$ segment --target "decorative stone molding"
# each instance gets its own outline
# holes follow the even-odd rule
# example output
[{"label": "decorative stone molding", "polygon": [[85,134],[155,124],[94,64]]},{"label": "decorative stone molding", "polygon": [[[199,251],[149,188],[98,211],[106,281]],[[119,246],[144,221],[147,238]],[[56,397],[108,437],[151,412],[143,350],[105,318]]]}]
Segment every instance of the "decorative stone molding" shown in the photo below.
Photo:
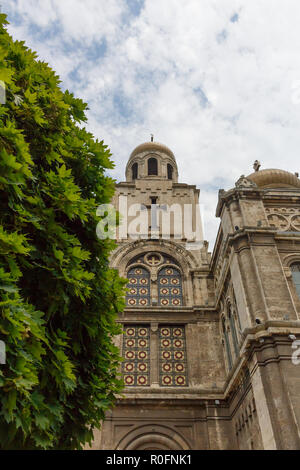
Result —
[{"label": "decorative stone molding", "polygon": [[286,278],[288,278],[288,279],[292,277],[292,273],[290,267],[286,267],[287,266],[283,267],[283,268]]},{"label": "decorative stone molding", "polygon": [[281,231],[295,231],[300,232],[300,209],[296,208],[289,208],[285,207],[275,208],[265,208],[266,212],[268,221],[270,226],[277,229]]},{"label": "decorative stone molding", "polygon": [[255,183],[248,178],[244,175],[241,175],[241,176],[235,184],[235,187],[238,188],[257,188],[257,187],[256,183]]}]

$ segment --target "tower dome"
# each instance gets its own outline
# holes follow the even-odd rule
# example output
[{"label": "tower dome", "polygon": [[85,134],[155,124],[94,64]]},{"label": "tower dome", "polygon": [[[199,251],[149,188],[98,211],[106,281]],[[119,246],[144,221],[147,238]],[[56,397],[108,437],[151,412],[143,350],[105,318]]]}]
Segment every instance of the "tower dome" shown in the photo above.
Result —
[{"label": "tower dome", "polygon": [[256,184],[259,188],[263,189],[268,188],[294,188],[292,189],[300,188],[300,181],[298,177],[294,174],[284,170],[276,169],[266,169],[257,171],[246,177]]},{"label": "tower dome", "polygon": [[158,142],[150,141],[152,142],[146,142],[139,145],[133,150],[129,158],[126,168],[126,181],[133,181],[137,179],[167,179],[177,183],[178,179],[178,170],[176,160],[173,152],[166,146]]}]

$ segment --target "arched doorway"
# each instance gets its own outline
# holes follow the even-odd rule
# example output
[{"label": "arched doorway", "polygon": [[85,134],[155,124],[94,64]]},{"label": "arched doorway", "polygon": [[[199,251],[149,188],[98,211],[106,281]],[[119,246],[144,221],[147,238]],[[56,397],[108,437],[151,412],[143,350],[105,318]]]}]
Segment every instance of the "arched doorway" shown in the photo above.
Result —
[{"label": "arched doorway", "polygon": [[122,438],[117,447],[116,450],[190,450],[190,446],[182,435],[178,431],[166,426],[152,424],[154,425],[145,425],[138,427],[131,431]]}]

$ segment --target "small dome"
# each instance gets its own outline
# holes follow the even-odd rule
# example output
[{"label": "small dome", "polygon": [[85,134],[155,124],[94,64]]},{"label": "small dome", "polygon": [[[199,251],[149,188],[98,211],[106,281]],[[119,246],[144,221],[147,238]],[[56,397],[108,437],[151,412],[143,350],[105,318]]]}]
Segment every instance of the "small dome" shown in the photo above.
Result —
[{"label": "small dome", "polygon": [[287,171],[276,169],[264,169],[250,174],[247,178],[254,182],[260,188],[300,188],[300,180],[296,175],[291,173]]},{"label": "small dome", "polygon": [[135,156],[142,153],[147,152],[155,152],[155,151],[167,154],[169,156],[173,159],[175,160],[175,157],[172,151],[166,146],[160,143],[156,142],[147,142],[142,144],[141,144],[134,149],[131,154],[129,160]]}]

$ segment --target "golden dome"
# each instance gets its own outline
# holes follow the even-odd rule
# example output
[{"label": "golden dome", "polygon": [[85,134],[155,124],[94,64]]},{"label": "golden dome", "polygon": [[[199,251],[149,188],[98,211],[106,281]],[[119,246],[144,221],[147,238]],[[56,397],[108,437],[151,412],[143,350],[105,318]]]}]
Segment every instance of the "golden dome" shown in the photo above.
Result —
[{"label": "golden dome", "polygon": [[175,157],[172,151],[166,146],[160,143],[156,142],[148,142],[141,144],[135,148],[132,152],[130,156],[130,159],[139,154],[146,152],[159,152],[164,153],[171,157],[171,158],[175,160]]},{"label": "golden dome", "polygon": [[276,169],[264,169],[250,174],[247,178],[254,182],[260,188],[300,188],[300,179],[296,175],[291,173],[287,171]]}]

